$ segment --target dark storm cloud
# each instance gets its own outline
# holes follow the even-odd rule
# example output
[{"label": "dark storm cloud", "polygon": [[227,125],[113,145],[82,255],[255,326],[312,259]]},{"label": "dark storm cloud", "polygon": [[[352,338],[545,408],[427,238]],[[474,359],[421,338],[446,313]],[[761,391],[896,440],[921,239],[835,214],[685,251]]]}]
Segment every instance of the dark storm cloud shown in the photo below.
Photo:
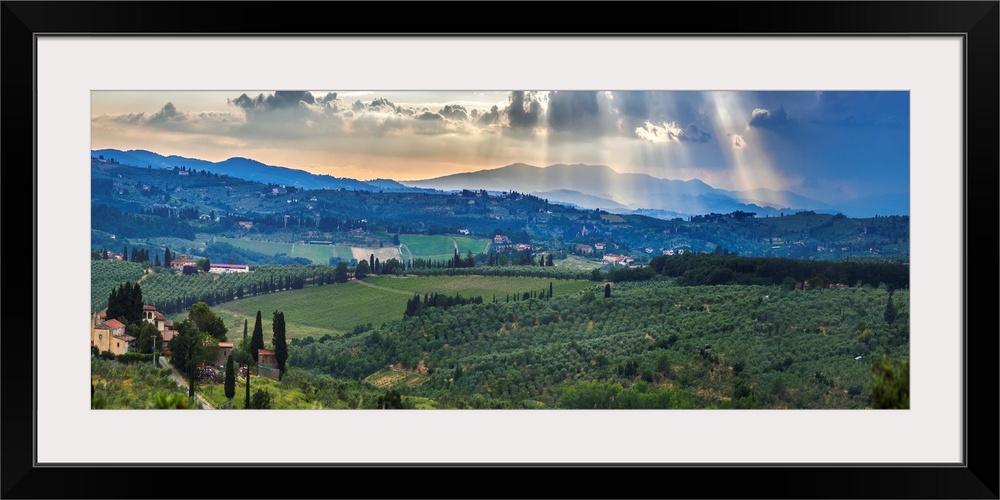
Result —
[{"label": "dark storm cloud", "polygon": [[758,108],[752,111],[749,126],[757,128],[779,129],[784,127],[792,122],[789,118],[783,106],[779,106],[776,110],[770,110]]},{"label": "dark storm cloud", "polygon": [[598,102],[598,92],[590,91],[553,91],[548,94],[548,125],[551,130],[558,132],[566,132],[589,136],[601,135],[604,131],[604,122],[601,118],[601,109]]},{"label": "dark storm cloud", "polygon": [[230,103],[248,112],[268,111],[292,108],[298,108],[301,101],[307,104],[315,104],[316,100],[310,91],[277,91],[270,95],[259,94],[256,98],[251,98],[245,93],[230,101]]},{"label": "dark storm cloud", "polygon": [[508,119],[508,123],[511,128],[518,129],[529,129],[534,127],[539,123],[542,110],[541,104],[537,95],[533,92],[514,91],[509,94],[509,104],[505,109],[505,113]]},{"label": "dark storm cloud", "polygon": [[689,124],[684,130],[683,133],[679,135],[679,140],[683,142],[702,143],[708,142],[711,139],[712,135],[693,124]]}]

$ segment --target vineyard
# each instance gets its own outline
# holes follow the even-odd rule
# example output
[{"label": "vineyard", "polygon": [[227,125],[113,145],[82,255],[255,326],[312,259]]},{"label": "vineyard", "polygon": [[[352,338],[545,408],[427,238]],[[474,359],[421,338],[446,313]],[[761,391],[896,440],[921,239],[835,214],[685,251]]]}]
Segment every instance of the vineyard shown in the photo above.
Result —
[{"label": "vineyard", "polygon": [[251,273],[215,274],[197,274],[183,275],[164,268],[145,271],[143,264],[120,261],[94,260],[92,264],[92,307],[99,311],[105,309],[110,291],[124,282],[141,280],[144,303],[152,305],[165,314],[185,311],[196,302],[202,301],[211,305],[236,299],[301,288],[316,284],[333,283],[334,268],[327,266],[262,266],[253,268]]},{"label": "vineyard", "polygon": [[145,275],[145,266],[139,263],[111,260],[91,260],[91,307],[99,311],[107,307],[109,296],[112,290],[127,281],[135,282]]}]

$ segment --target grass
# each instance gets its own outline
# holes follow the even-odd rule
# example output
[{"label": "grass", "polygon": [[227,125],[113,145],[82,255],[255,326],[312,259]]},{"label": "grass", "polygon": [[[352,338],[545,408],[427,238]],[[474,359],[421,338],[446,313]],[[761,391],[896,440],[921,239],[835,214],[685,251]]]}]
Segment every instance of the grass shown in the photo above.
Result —
[{"label": "grass", "polygon": [[588,271],[602,267],[604,263],[579,256],[573,255],[568,255],[566,259],[556,260],[553,263],[555,267],[577,270],[581,270]]},{"label": "grass", "polygon": [[[310,336],[318,338],[326,334],[338,337],[360,325],[381,323],[402,319],[407,302],[414,294],[437,293],[452,295],[459,293],[466,297],[480,296],[489,303],[495,294],[498,301],[505,301],[507,294],[546,290],[552,282],[554,296],[576,293],[588,287],[591,282],[580,280],[556,280],[544,278],[464,276],[435,276],[431,277],[371,277],[361,281],[311,287],[217,304],[211,308],[226,322],[229,329],[228,338],[237,342],[242,338],[244,320],[248,320],[248,328],[252,332],[257,310],[262,311],[262,326],[266,343],[270,343],[272,311],[279,310],[285,314],[287,338],[292,339]],[[175,320],[183,319],[184,315],[178,315]]]},{"label": "grass", "polygon": [[399,235],[400,243],[405,245],[415,258],[421,258],[439,260],[453,257],[456,243],[460,254],[464,257],[470,251],[474,254],[482,253],[488,244],[489,240],[457,236],[433,235],[428,236],[422,235]]},{"label": "grass", "polygon": [[[271,393],[272,409],[322,409],[322,405],[315,401],[311,401],[301,390],[282,387],[279,382],[263,377],[253,377],[250,383],[251,395],[259,389],[265,389]],[[198,384],[197,390],[212,406],[218,409],[223,409],[229,404],[225,394],[223,382],[215,384]],[[236,394],[232,401],[233,408],[243,409],[245,397],[245,380],[239,379],[236,385]]]},{"label": "grass", "polygon": [[339,245],[326,245],[276,242],[249,240],[220,237],[215,237],[216,241],[230,244],[236,247],[268,255],[283,254],[293,257],[300,257],[308,259],[315,264],[328,264],[331,257],[336,257],[346,262],[353,258],[351,247]]}]

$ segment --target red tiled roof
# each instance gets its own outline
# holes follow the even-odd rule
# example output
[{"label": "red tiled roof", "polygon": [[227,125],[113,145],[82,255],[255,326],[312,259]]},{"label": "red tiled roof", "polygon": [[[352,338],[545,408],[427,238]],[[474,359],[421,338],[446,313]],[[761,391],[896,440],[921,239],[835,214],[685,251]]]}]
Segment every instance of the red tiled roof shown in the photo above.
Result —
[{"label": "red tiled roof", "polygon": [[164,342],[169,342],[177,333],[177,331],[167,329],[169,330],[165,330],[161,333]]},{"label": "red tiled roof", "polygon": [[143,305],[143,310],[146,311],[156,311],[156,310],[155,306],[149,305]]},{"label": "red tiled roof", "polygon": [[173,325],[173,321],[168,319],[165,319],[164,321],[164,325],[168,327]]},{"label": "red tiled roof", "polygon": [[136,338],[130,335],[126,334],[122,334],[118,335],[114,335],[116,336],[114,337],[122,340],[126,340],[124,341],[129,342],[136,340]]},{"label": "red tiled roof", "polygon": [[105,312],[103,312],[99,313],[98,317],[101,319],[105,319],[107,316],[106,310]]},{"label": "red tiled roof", "polygon": [[165,316],[161,313],[157,311],[154,314],[154,319],[159,320],[165,320]]},{"label": "red tiled roof", "polygon": [[219,342],[219,348],[233,348],[233,345],[235,345],[231,342]]},{"label": "red tiled roof", "polygon": [[231,268],[240,269],[247,268],[249,265],[241,264],[218,264],[212,263],[209,268]]},{"label": "red tiled roof", "polygon": [[272,350],[264,349],[259,349],[258,351],[258,355],[274,355],[276,351]]},{"label": "red tiled roof", "polygon": [[123,328],[125,325],[119,321],[115,319],[112,319],[105,322],[105,325],[112,329]]},{"label": "red tiled roof", "polygon": [[110,330],[110,326],[109,328],[106,324],[99,324],[94,326],[95,329]]}]

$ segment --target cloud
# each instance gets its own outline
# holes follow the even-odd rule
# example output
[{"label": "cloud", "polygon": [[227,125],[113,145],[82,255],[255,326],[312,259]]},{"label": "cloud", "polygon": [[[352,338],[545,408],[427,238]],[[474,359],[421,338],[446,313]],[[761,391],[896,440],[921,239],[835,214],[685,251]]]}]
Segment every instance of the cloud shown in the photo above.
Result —
[{"label": "cloud", "polygon": [[701,143],[707,142],[712,138],[711,134],[699,128],[693,124],[689,125],[685,128],[681,128],[677,123],[671,122],[667,122],[657,125],[648,121],[641,127],[637,127],[634,131],[636,137],[654,143],[680,142]]},{"label": "cloud", "polygon": [[[466,121],[470,118],[467,109],[460,105],[445,105],[439,112],[440,115],[453,120],[462,121]],[[477,110],[473,109],[474,113]]]},{"label": "cloud", "polygon": [[789,119],[783,106],[779,106],[777,110],[771,111],[767,109],[756,108],[752,111],[750,120],[748,125],[751,127],[761,128],[778,129],[784,127],[793,121]]},{"label": "cloud", "polygon": [[599,136],[605,132],[604,121],[601,116],[601,108],[598,97],[600,93],[592,91],[553,91],[548,94],[548,127],[555,132],[567,132],[587,136]]},{"label": "cloud", "polygon": [[477,123],[481,126],[487,126],[499,123],[500,117],[500,112],[497,105],[493,105],[489,112],[485,112],[481,113],[477,119]]},{"label": "cloud", "polygon": [[[234,105],[250,113],[269,111],[292,108],[300,108],[300,103],[311,104],[315,104],[316,100],[310,91],[277,91],[270,95],[259,94],[257,97],[253,98],[244,93],[235,99],[229,100],[230,104]],[[335,100],[336,94],[333,94]]]},{"label": "cloud", "polygon": [[745,139],[740,135],[732,133],[726,135],[732,138],[732,148],[740,150],[746,148],[747,144]]},{"label": "cloud", "polygon": [[443,121],[444,117],[437,113],[433,113],[428,111],[426,111],[414,117],[418,120],[433,121]]},{"label": "cloud", "polygon": [[160,111],[150,116],[146,123],[153,124],[160,124],[172,121],[183,121],[187,118],[182,113],[178,112],[172,102],[167,102]]},{"label": "cloud", "polygon": [[533,129],[540,121],[540,117],[542,113],[542,107],[539,97],[536,92],[512,91],[508,97],[509,104],[504,110],[508,126],[514,129]]}]

